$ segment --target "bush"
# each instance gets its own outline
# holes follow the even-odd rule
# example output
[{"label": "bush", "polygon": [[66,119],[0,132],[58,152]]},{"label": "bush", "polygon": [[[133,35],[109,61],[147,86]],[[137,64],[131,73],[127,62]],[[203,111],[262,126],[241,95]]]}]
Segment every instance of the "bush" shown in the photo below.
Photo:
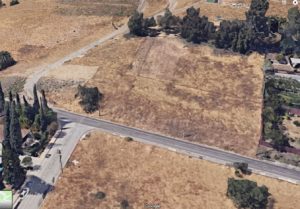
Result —
[{"label": "bush", "polygon": [[13,6],[19,4],[19,1],[17,0],[13,0],[10,2],[10,6]]},{"label": "bush", "polygon": [[295,121],[292,123],[298,127],[300,127],[300,122],[299,121]]},{"label": "bush", "polygon": [[97,87],[91,87],[91,88],[79,85],[77,95],[76,93],[75,98],[80,97],[81,101],[78,103],[82,106],[83,110],[87,113],[91,113],[94,112],[99,109],[99,103],[103,96],[99,91]]},{"label": "bush", "polygon": [[52,123],[47,127],[47,131],[51,137],[52,136],[54,135],[58,128],[58,124],[55,120],[54,122],[50,122]]},{"label": "bush", "polygon": [[125,139],[128,143],[129,142],[133,141],[133,138],[129,137],[125,137]]},{"label": "bush", "polygon": [[95,195],[96,199],[103,199],[107,196],[106,195],[105,193],[100,191],[101,192],[97,192]]},{"label": "bush", "polygon": [[257,186],[257,183],[249,180],[236,180],[232,178],[229,178],[228,181],[227,196],[232,199],[235,204],[238,208],[260,209],[265,209],[267,206],[268,202],[268,198],[270,194],[267,187],[265,186]]},{"label": "bush", "polygon": [[32,158],[28,156],[27,156],[23,158],[22,163],[23,164],[26,166],[28,166],[32,165]]},{"label": "bush", "polygon": [[248,168],[248,164],[243,162],[236,162],[234,163],[233,164],[234,168],[239,171],[240,171],[244,174],[251,174],[250,170]]},{"label": "bush", "polygon": [[9,52],[5,51],[1,51],[0,54],[0,70],[6,69],[7,68],[15,64],[16,64],[16,62],[12,57]]}]

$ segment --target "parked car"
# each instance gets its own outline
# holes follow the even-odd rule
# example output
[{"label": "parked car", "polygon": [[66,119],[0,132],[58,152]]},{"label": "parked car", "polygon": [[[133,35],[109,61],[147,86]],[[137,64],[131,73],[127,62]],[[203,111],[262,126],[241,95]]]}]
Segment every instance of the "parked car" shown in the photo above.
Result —
[{"label": "parked car", "polygon": [[51,157],[51,154],[48,153],[48,155],[47,153],[45,157],[47,158]]},{"label": "parked car", "polygon": [[24,198],[29,192],[29,188],[23,188],[20,192],[20,198]]}]

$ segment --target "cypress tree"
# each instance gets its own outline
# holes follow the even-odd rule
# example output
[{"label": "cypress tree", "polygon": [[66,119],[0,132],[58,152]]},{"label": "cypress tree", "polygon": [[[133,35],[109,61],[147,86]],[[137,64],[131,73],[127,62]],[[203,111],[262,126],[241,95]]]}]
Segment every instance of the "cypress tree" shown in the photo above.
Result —
[{"label": "cypress tree", "polygon": [[45,94],[45,91],[43,90],[41,90],[42,98],[41,99],[41,103],[44,110],[47,111],[49,109],[47,101]]},{"label": "cypress tree", "polygon": [[4,127],[3,132],[4,142],[6,139],[9,143],[10,139],[10,107],[8,102],[5,103],[4,114]]},{"label": "cypress tree", "polygon": [[15,153],[21,154],[22,152],[22,145],[23,141],[22,137],[21,128],[18,115],[15,107],[16,106],[14,100],[11,105],[10,112],[10,142],[12,149]]},{"label": "cypress tree", "polygon": [[34,114],[33,109],[27,101],[24,95],[23,94],[23,99],[24,105],[23,114],[22,114],[26,121],[27,122],[25,122],[27,126],[31,126],[32,122],[33,124],[34,118]]},{"label": "cypress tree", "polygon": [[13,96],[11,91],[9,91],[9,98],[10,104],[13,100]]},{"label": "cypress tree", "polygon": [[4,111],[5,102],[5,98],[1,83],[0,81],[0,113]]},{"label": "cypress tree", "polygon": [[45,115],[45,113],[43,107],[44,106],[41,106],[40,111],[40,128],[43,134],[46,130],[47,128],[47,119]]},{"label": "cypress tree", "polygon": [[20,97],[18,93],[16,93],[16,110],[19,116],[22,114],[22,109],[20,99]]},{"label": "cypress tree", "polygon": [[36,85],[35,83],[33,91],[34,97],[33,109],[35,114],[37,114],[39,111],[40,107],[37,91]]},{"label": "cypress tree", "polygon": [[24,181],[25,180],[25,176],[26,174],[24,170],[20,165],[20,161],[17,153],[14,152],[11,147],[9,142],[5,139],[2,144],[3,144],[2,152],[3,172],[3,177],[6,182],[11,185],[12,185],[12,188],[19,188]]}]

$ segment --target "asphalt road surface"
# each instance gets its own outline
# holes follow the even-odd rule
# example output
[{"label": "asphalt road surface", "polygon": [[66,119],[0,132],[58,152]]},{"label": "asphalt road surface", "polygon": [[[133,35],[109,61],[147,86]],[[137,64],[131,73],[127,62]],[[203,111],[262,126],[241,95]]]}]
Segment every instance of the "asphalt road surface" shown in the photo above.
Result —
[{"label": "asphalt road surface", "polygon": [[[30,192],[22,200],[19,198],[15,201],[15,205],[19,204],[17,208],[20,209],[36,209],[40,208],[40,206],[47,192],[49,192],[58,178],[63,168],[66,164],[69,158],[76,146],[81,137],[92,128],[81,124],[71,123],[71,121],[65,118],[60,118],[60,122],[63,124],[63,128],[62,132],[57,132],[57,135],[55,143],[51,148],[46,149],[47,154],[51,154],[49,158],[44,157],[38,165],[34,165],[35,168],[37,166],[36,170],[30,171],[27,174],[27,179],[25,183],[25,187],[29,188]],[[58,150],[61,150],[61,162],[60,159],[60,155]]]},{"label": "asphalt road surface", "polygon": [[161,135],[154,133],[114,123],[107,121],[94,119],[69,112],[62,110],[56,109],[57,113],[61,117],[67,118],[73,122],[100,129],[102,131],[122,136],[126,136],[131,137],[135,139],[144,143],[150,144],[169,149],[170,150],[179,152],[209,160],[217,163],[226,164],[231,164],[235,162],[244,162],[248,163],[249,167],[253,172],[272,177],[288,181],[294,183],[300,183],[300,169],[294,167],[281,164],[277,164],[269,162],[243,156],[230,152],[219,149],[193,143],[166,136]]}]

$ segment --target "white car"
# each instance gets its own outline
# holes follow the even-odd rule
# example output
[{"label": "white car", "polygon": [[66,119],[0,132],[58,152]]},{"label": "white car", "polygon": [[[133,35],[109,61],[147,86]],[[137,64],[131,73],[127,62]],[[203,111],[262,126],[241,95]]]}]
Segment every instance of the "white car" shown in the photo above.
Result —
[{"label": "white car", "polygon": [[20,198],[24,198],[29,192],[29,188],[23,188],[20,192]]}]

